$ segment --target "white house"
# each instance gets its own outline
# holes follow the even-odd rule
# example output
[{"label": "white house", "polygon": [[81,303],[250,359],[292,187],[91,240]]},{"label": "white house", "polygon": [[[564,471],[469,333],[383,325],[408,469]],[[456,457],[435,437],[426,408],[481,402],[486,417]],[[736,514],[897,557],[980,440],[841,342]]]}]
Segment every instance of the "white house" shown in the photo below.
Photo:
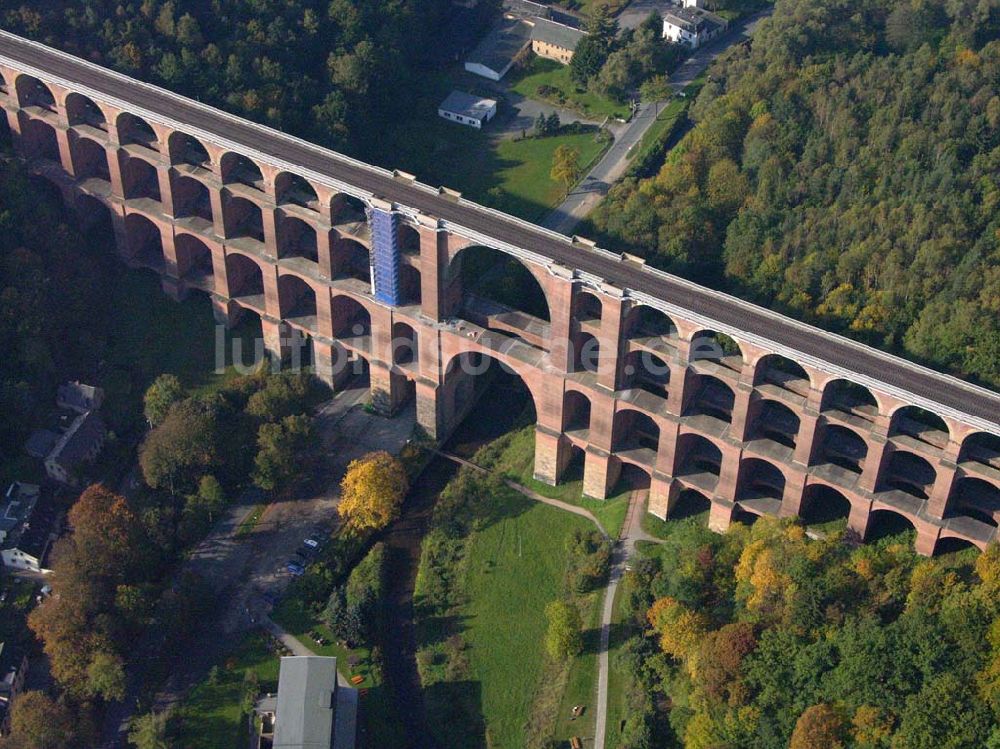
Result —
[{"label": "white house", "polygon": [[3,505],[0,509],[0,556],[5,567],[39,572],[48,572],[43,568],[44,558],[50,542],[57,513],[50,503],[41,499],[39,486],[13,482],[5,493]]},{"label": "white house", "polygon": [[445,119],[475,128],[480,129],[495,116],[497,109],[497,104],[495,100],[476,96],[453,90],[439,106],[438,111],[439,116]]},{"label": "white house", "polygon": [[665,11],[663,17],[663,37],[674,43],[685,44],[694,49],[723,33],[728,26],[728,22],[719,16],[697,7],[685,6]]}]

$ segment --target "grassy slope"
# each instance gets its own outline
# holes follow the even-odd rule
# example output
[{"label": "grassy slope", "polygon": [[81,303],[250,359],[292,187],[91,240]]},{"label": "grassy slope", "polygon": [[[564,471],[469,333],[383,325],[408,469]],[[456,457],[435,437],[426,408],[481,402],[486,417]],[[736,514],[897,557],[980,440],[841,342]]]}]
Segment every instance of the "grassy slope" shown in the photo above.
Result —
[{"label": "grassy slope", "polygon": [[[583,89],[579,89],[569,76],[570,68],[552,60],[535,57],[523,72],[511,82],[511,89],[525,98],[542,99],[555,105],[571,109],[592,120],[600,120],[605,117],[626,118],[629,114],[628,106],[620,104]],[[542,96],[537,92],[540,86],[548,86],[558,90],[562,96],[562,100]]]}]

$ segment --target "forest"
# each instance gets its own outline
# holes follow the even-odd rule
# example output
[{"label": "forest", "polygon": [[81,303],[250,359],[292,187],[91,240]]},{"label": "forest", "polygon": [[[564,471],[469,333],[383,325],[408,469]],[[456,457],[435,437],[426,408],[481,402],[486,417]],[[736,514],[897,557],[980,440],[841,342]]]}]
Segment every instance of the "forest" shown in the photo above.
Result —
[{"label": "forest", "polygon": [[651,178],[618,183],[593,216],[594,229],[607,246],[637,251],[656,266],[726,290],[804,320],[995,387],[1000,385],[1000,173],[1000,2],[955,0],[937,3],[920,0],[777,0],[772,18],[760,25],[750,46],[735,47],[709,70],[709,79],[691,110],[694,126]]}]

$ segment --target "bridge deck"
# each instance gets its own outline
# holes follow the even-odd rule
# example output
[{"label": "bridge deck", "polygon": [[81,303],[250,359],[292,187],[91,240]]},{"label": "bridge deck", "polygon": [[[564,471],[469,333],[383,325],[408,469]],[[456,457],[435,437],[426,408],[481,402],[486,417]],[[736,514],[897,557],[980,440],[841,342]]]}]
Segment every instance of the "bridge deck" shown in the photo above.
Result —
[{"label": "bridge deck", "polygon": [[45,77],[60,79],[152,113],[165,123],[175,123],[216,135],[220,142],[231,142],[356,187],[359,192],[367,192],[443,220],[459,233],[464,229],[537,254],[630,291],[649,295],[719,323],[721,328],[744,332],[837,370],[858,375],[903,397],[912,396],[931,407],[939,405],[988,425],[994,431],[1000,431],[1000,395],[774,313],[726,295],[632,263],[625,263],[608,253],[579,246],[567,238],[466,201],[441,196],[427,186],[393,178],[392,174],[213,108],[5,32],[0,32],[0,58],[7,58],[12,68],[32,67]]}]

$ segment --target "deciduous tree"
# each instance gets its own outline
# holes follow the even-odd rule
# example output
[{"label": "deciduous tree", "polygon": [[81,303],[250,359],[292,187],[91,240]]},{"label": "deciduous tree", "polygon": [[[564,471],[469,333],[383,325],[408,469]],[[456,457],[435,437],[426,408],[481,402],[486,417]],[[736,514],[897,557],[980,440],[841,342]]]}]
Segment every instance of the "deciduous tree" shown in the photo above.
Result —
[{"label": "deciduous tree", "polygon": [[351,462],[341,484],[342,496],[337,509],[349,527],[358,530],[375,530],[385,527],[397,516],[403,499],[408,489],[408,479],[401,461],[384,451],[377,451]]},{"label": "deciduous tree", "polygon": [[548,624],[545,642],[547,651],[553,659],[562,661],[577,655],[582,651],[582,622],[578,608],[574,604],[558,600],[548,604],[545,611]]}]

